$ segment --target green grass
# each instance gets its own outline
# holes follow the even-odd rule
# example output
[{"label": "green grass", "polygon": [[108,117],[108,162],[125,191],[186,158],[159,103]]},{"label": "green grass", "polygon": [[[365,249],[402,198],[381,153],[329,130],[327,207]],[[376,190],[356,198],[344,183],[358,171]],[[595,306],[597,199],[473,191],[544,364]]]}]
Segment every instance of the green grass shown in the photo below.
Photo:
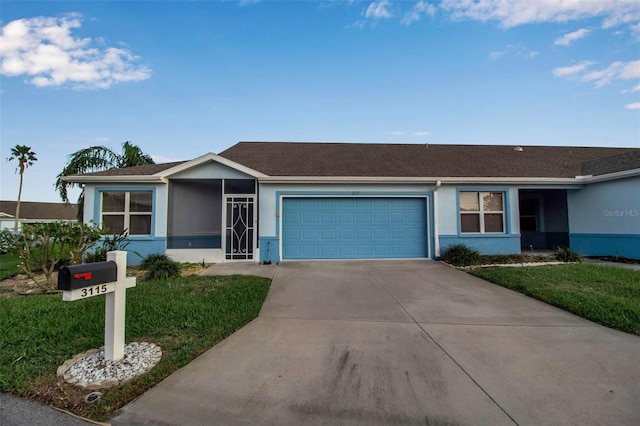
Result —
[{"label": "green grass", "polygon": [[640,271],[608,266],[581,264],[516,268],[489,268],[470,271],[471,274],[535,298],[606,326],[630,333],[640,335]]},{"label": "green grass", "polygon": [[20,258],[17,252],[11,252],[4,254],[0,255],[0,281],[18,274],[23,272],[18,266],[20,262]]},{"label": "green grass", "polygon": [[256,317],[266,296],[270,283],[269,279],[246,276],[215,277],[211,276],[194,276],[160,281],[147,281],[127,290],[126,325],[126,341],[148,341],[159,345],[163,352],[162,360],[147,374],[131,382],[105,391],[100,403],[86,406],[81,399],[87,393],[60,381],[56,376],[56,369],[66,360],[89,349],[101,347],[104,343],[104,296],[73,302],[63,302],[61,295],[42,295],[6,298],[0,300],[0,391],[14,394],[60,407],[94,419],[105,419],[114,410],[130,401],[194,358]]}]

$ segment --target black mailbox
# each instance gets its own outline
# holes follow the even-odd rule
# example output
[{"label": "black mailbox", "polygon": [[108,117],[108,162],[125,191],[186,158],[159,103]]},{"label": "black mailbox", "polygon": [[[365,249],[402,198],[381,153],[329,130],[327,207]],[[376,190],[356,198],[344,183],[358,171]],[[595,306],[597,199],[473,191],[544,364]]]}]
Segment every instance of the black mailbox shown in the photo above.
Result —
[{"label": "black mailbox", "polygon": [[117,281],[117,264],[113,261],[100,262],[70,266],[61,268],[58,274],[58,290],[63,290],[67,291]]}]

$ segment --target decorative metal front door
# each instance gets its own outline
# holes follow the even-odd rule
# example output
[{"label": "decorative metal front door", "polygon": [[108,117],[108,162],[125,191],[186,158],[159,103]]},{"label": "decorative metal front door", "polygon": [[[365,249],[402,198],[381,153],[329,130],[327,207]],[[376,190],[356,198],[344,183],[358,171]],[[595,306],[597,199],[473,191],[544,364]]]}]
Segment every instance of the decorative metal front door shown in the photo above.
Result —
[{"label": "decorative metal front door", "polygon": [[225,260],[253,260],[256,234],[255,233],[255,197],[244,195],[238,196],[229,196],[225,197]]}]

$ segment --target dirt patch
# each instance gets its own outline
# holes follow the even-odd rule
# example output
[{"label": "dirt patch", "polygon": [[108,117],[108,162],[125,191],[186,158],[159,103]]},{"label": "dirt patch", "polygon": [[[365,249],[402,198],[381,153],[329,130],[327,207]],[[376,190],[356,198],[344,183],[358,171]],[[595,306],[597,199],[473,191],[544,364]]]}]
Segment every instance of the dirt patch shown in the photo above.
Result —
[{"label": "dirt patch", "polygon": [[[37,285],[31,278],[23,274],[19,274],[1,281],[0,282],[0,297],[11,297],[21,295],[41,294],[45,293],[42,288]],[[40,282],[45,282],[45,274],[40,274],[35,277]],[[54,282],[57,282],[57,272],[54,275]],[[50,293],[56,293],[54,291]]]},{"label": "dirt patch", "polygon": [[[19,274],[1,281],[0,282],[0,298],[4,298],[11,297],[38,294],[58,293],[58,291],[45,292],[30,278],[23,274]],[[204,265],[195,263],[193,264],[181,264],[180,269],[180,276],[187,276],[198,275],[206,270],[211,264]],[[146,275],[146,271],[136,267],[129,267],[127,270],[127,276],[137,277],[138,282],[143,282]],[[45,278],[44,274],[37,274],[36,279],[40,282],[44,282]],[[57,273],[54,273],[53,279],[57,284]]]},{"label": "dirt patch", "polygon": [[547,256],[540,255],[518,254],[513,254],[509,255],[485,255],[481,256],[482,264],[507,264],[536,263],[547,262],[555,260],[554,258]]},{"label": "dirt patch", "polygon": [[589,259],[594,259],[620,263],[631,264],[640,264],[640,259],[634,259],[622,257],[604,256],[588,256]]}]

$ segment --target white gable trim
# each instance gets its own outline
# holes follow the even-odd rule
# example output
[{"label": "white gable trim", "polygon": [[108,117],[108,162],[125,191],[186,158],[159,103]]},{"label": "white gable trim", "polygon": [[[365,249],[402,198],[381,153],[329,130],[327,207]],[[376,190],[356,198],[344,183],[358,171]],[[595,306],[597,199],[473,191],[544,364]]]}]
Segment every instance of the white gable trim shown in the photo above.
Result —
[{"label": "white gable trim", "polygon": [[630,177],[639,176],[640,174],[640,168],[634,169],[600,175],[594,176],[590,175],[586,176],[577,176],[575,180],[580,180],[586,183],[593,183],[606,181],[613,180],[622,179]]},{"label": "white gable trim", "polygon": [[102,175],[98,176],[84,175],[74,175],[70,176],[66,176],[61,178],[62,181],[80,183],[99,183],[103,182],[114,183],[151,183],[155,184],[160,183],[166,183],[166,180],[161,177],[153,175],[122,175],[114,176]]},{"label": "white gable trim", "polygon": [[164,179],[168,178],[176,174],[208,162],[216,162],[256,178],[262,178],[267,177],[267,175],[220,156],[212,153],[208,153],[201,156],[153,175]]}]

